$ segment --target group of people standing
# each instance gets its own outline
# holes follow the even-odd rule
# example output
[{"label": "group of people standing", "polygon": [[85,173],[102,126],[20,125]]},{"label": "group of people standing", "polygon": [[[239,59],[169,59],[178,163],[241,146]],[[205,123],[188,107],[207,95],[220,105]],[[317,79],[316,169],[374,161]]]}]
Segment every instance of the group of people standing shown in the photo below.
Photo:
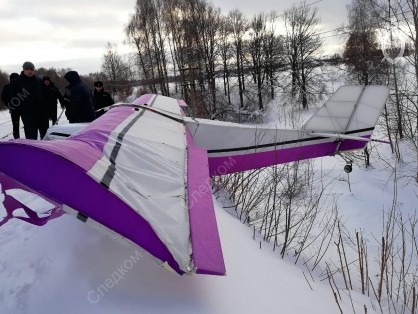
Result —
[{"label": "group of people standing", "polygon": [[51,119],[53,125],[57,123],[58,115],[57,110],[58,100],[65,113],[67,118],[70,123],[90,122],[104,113],[102,109],[114,104],[114,100],[108,92],[104,91],[103,84],[101,81],[94,82],[95,88],[93,94],[89,88],[81,79],[79,75],[76,71],[69,71],[63,76],[69,83],[63,95],[49,77],[45,76],[41,79],[35,75],[35,65],[28,61],[23,64],[23,69],[20,75],[17,73],[10,74],[10,83],[4,87],[1,94],[1,100],[10,111],[13,127],[13,137],[16,139],[20,138],[20,119],[22,119],[26,139],[38,139],[38,132],[41,139],[45,136]]}]

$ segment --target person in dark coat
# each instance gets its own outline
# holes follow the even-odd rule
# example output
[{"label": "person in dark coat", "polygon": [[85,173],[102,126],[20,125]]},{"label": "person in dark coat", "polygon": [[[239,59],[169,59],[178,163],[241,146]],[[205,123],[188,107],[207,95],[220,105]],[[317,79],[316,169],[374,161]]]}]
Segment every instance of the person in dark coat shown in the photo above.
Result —
[{"label": "person in dark coat", "polygon": [[55,125],[57,121],[57,104],[59,99],[62,108],[64,103],[62,94],[51,80],[49,76],[44,76],[43,78],[43,82],[45,86],[45,95],[48,108],[48,112],[49,118],[52,122],[52,125]]},{"label": "person in dark coat", "polygon": [[71,110],[72,122],[76,123],[85,122],[89,122],[93,121],[95,117],[94,108],[94,103],[92,94],[87,85],[82,82],[79,74],[75,71],[69,71],[63,76],[69,83],[66,93],[66,97],[69,99],[70,103]]},{"label": "person in dark coat", "polygon": [[62,107],[65,108],[65,114],[70,124],[71,123],[75,123],[73,111],[74,111],[70,100],[70,87],[69,85],[65,87],[65,89],[63,97],[63,102],[61,102]]},{"label": "person in dark coat", "polygon": [[23,64],[23,70],[19,77],[13,80],[11,85],[12,95],[11,103],[13,110],[17,110],[21,115],[22,120],[24,127],[25,137],[28,139],[38,139],[38,131],[42,140],[49,126],[47,105],[45,100],[44,87],[42,80],[35,75],[35,67],[33,63],[28,61]]},{"label": "person in dark coat", "polygon": [[1,100],[4,104],[9,110],[11,117],[12,124],[13,128],[13,135],[14,139],[19,139],[20,137],[20,118],[21,118],[20,114],[16,109],[15,111],[12,105],[11,100],[12,102],[11,85],[12,81],[16,78],[19,77],[19,73],[12,73],[9,78],[10,78],[10,83],[4,86],[4,87],[1,94]]},{"label": "person in dark coat", "polygon": [[97,81],[93,83],[95,87],[94,94],[95,105],[96,117],[97,118],[105,113],[105,110],[99,110],[114,104],[114,101],[110,93],[109,93],[104,90],[103,83],[102,81]]}]

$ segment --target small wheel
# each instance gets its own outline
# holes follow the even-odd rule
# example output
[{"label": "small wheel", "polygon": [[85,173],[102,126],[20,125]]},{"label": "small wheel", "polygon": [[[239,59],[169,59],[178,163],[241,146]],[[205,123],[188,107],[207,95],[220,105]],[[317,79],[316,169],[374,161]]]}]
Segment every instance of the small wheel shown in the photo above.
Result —
[{"label": "small wheel", "polygon": [[345,165],[344,167],[344,171],[347,173],[351,173],[352,171],[352,166],[350,165]]}]

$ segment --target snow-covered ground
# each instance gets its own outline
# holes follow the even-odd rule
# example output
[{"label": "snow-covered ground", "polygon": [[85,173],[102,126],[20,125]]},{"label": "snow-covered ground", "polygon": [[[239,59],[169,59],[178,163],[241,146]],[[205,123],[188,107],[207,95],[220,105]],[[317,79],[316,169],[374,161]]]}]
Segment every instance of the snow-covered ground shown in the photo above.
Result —
[{"label": "snow-covered ground", "polygon": [[[273,252],[270,245],[259,240],[253,240],[253,231],[224,209],[221,203],[214,198],[218,223],[228,276],[218,277],[197,275],[182,277],[160,268],[147,253],[120,244],[68,215],[53,220],[40,228],[15,219],[10,220],[0,228],[0,313],[27,314],[70,313],[214,313],[341,313],[327,280],[322,280],[299,265],[294,265],[291,259],[281,259],[277,251]],[[370,243],[379,238],[382,228],[382,209],[392,207],[393,193],[393,171],[381,159],[372,159],[372,168],[355,167],[349,178],[351,191],[348,186],[347,176],[342,169],[344,163],[337,158],[328,157],[315,160],[315,169],[322,168],[324,176],[334,183],[330,192],[338,196],[339,213],[350,230],[361,230]],[[342,291],[340,303],[343,313],[364,313],[364,304],[368,313],[374,313],[371,305],[372,301],[357,291],[351,291],[352,304],[347,291]],[[407,213],[415,213],[417,184],[405,177],[402,187],[398,189],[399,206]],[[414,170],[413,158],[399,166],[400,173],[408,173]],[[11,132],[11,123],[0,124],[0,136],[4,136]],[[375,149],[390,160],[389,147],[379,144]],[[8,115],[3,112],[0,116],[0,122],[7,121]]]},{"label": "snow-covered ground", "polygon": [[[260,250],[257,243],[251,239],[251,230],[217,205],[216,212],[227,270],[227,277],[196,276],[182,277],[163,270],[146,254],[142,254],[138,261],[131,259],[136,253],[132,248],[123,246],[67,215],[49,222],[46,226],[40,228],[12,220],[1,229],[0,285],[0,303],[1,313],[159,313],[336,313],[337,308],[328,285],[320,282],[313,283],[311,279],[312,291],[299,268],[282,260],[269,250]],[[104,289],[115,272],[124,265],[127,272],[111,289]]]}]

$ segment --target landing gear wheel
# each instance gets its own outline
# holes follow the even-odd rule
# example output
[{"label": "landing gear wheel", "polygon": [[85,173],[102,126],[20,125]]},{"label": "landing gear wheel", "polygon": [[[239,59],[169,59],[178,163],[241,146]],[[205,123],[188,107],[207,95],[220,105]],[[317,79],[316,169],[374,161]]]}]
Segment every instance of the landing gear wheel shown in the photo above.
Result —
[{"label": "landing gear wheel", "polygon": [[352,171],[352,165],[348,165],[350,164],[344,166],[344,171],[347,173],[351,173]]}]

